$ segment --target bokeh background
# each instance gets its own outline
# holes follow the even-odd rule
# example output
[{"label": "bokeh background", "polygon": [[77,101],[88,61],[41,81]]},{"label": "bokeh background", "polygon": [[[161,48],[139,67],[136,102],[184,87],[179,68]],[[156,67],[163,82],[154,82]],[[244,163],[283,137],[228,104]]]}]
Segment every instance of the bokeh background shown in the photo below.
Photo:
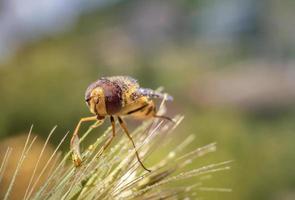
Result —
[{"label": "bokeh background", "polygon": [[54,146],[67,131],[73,129],[80,117],[88,116],[89,112],[84,101],[84,92],[89,83],[102,76],[119,75],[129,75],[139,80],[140,84],[146,87],[155,88],[162,86],[174,97],[174,101],[168,104],[168,115],[183,114],[186,118],[177,131],[180,138],[190,134],[195,134],[197,138],[194,146],[201,146],[211,142],[218,142],[218,152],[208,159],[212,161],[234,160],[233,169],[212,180],[210,186],[233,188],[231,193],[208,192],[203,196],[213,199],[290,200],[295,198],[295,47],[295,0],[289,0],[214,0],[210,1],[200,0],[95,0],[88,1],[76,0],[0,0],[0,146],[8,138],[23,134],[34,124],[34,133],[45,138],[54,125],[58,125],[52,144]]}]

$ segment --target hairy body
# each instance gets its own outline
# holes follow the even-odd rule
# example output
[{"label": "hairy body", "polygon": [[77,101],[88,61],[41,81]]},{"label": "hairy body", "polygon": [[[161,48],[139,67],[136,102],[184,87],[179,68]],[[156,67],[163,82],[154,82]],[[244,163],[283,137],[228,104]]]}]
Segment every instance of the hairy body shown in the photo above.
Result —
[{"label": "hairy body", "polygon": [[[71,146],[73,151],[73,155],[72,157],[75,165],[80,167],[82,160],[79,150],[79,148],[75,148],[77,145],[78,135],[78,131],[82,122],[98,120],[103,120],[109,115],[113,130],[112,135],[102,148],[101,153],[108,147],[115,135],[115,121],[114,117],[118,118],[119,123],[131,141],[136,151],[135,145],[129,133],[126,125],[121,116],[129,116],[143,119],[155,117],[171,120],[169,117],[163,116],[158,116],[156,113],[156,107],[153,98],[164,98],[165,94],[146,88],[141,88],[135,79],[128,76],[115,76],[111,77],[105,77],[101,78],[89,85],[85,94],[85,100],[91,112],[95,116],[82,118],[75,129],[71,142]],[[138,160],[145,170],[150,171],[141,162],[137,152],[135,151]],[[171,96],[166,95],[167,100],[173,100]]]}]

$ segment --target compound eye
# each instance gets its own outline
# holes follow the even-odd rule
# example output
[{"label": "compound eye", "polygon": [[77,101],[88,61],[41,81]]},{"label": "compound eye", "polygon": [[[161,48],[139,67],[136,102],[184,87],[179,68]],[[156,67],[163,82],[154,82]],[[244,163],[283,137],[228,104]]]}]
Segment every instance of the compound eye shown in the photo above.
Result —
[{"label": "compound eye", "polygon": [[90,102],[91,98],[89,98],[85,100],[88,106],[90,105]]}]

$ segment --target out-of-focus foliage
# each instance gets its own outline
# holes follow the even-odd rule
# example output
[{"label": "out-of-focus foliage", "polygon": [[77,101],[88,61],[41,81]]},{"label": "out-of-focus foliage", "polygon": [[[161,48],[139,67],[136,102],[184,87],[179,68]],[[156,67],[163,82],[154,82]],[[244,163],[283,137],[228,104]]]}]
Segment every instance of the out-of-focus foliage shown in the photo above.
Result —
[{"label": "out-of-focus foliage", "polygon": [[197,138],[196,146],[215,141],[220,145],[218,152],[220,160],[235,159],[234,167],[228,175],[212,182],[220,187],[220,182],[233,189],[232,193],[224,195],[214,192],[209,192],[204,195],[216,199],[286,199],[294,197],[295,177],[292,167],[295,163],[294,90],[295,39],[293,1],[234,1],[230,0],[218,1],[119,1],[113,5],[82,15],[73,27],[65,32],[24,44],[17,50],[16,54],[3,61],[0,67],[0,137],[7,137],[29,129],[31,124],[35,124],[35,130],[45,137],[51,128],[57,124],[60,139],[67,130],[72,130],[80,117],[89,115],[84,99],[84,92],[89,83],[104,75],[129,75],[138,79],[142,86],[154,88],[162,85],[175,99],[168,107],[168,114],[183,113],[185,117],[181,133],[196,134]]}]

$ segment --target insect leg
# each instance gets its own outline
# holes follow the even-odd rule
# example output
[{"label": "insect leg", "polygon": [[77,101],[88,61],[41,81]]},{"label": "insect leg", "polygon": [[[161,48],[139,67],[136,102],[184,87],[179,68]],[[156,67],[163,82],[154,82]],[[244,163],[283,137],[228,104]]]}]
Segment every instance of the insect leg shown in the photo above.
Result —
[{"label": "insect leg", "polygon": [[153,115],[153,117],[158,118],[165,119],[172,122],[173,123],[175,123],[170,117],[161,115],[155,115],[157,114]]},{"label": "insect leg", "polygon": [[111,136],[105,143],[101,148],[99,151],[98,156],[96,157],[100,157],[102,154],[107,148],[111,143],[112,141],[115,136],[116,132],[115,127],[115,121],[113,116],[110,116],[110,119],[112,127],[112,134]]},{"label": "insect leg", "polygon": [[151,172],[151,170],[147,169],[142,162],[139,157],[135,144],[131,136],[130,135],[125,122],[118,116],[118,118],[120,125],[126,134],[127,136],[130,140],[131,141],[135,151],[137,159],[140,164],[146,171]]},{"label": "insect leg", "polygon": [[150,104],[145,104],[140,107],[133,110],[127,112],[127,115],[129,115],[137,112],[142,110]]},{"label": "insect leg", "polygon": [[158,118],[159,118],[167,120],[173,122],[171,123],[175,123],[170,117],[162,115],[157,115],[157,111],[155,106],[154,104],[150,104],[152,105],[149,109],[146,114],[147,115],[151,114],[153,116],[151,117]]},{"label": "insect leg", "polygon": [[71,142],[72,158],[73,161],[75,166],[77,167],[81,165],[82,161],[81,155],[80,152],[79,142],[78,132],[82,123],[85,122],[89,121],[93,121],[97,120],[97,117],[95,116],[91,116],[93,117],[89,117],[81,118],[74,131],[71,140]]}]

